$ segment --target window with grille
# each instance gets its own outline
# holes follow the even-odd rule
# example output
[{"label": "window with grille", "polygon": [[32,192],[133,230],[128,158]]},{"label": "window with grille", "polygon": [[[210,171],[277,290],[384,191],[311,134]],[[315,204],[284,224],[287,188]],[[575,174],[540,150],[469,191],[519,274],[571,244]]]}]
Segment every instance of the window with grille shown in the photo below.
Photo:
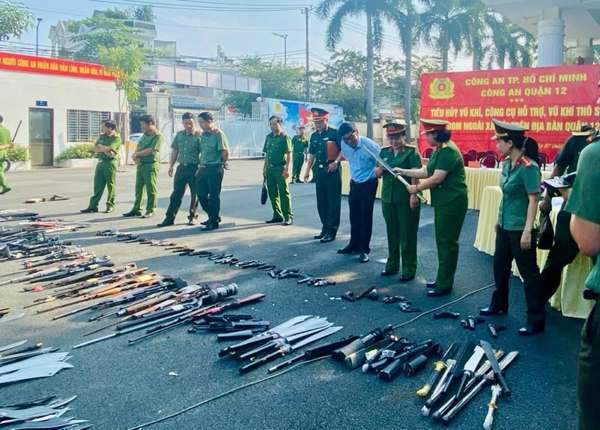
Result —
[{"label": "window with grille", "polygon": [[111,116],[110,112],[75,110],[67,110],[67,139],[69,143],[82,142],[90,142],[95,141],[102,131],[102,122],[111,119]]}]

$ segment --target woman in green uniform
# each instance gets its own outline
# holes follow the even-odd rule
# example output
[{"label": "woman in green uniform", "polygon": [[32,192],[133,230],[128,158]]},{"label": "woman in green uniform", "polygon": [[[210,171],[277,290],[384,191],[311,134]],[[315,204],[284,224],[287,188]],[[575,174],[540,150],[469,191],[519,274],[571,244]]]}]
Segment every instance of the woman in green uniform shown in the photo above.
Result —
[{"label": "woman in green uniform", "polygon": [[527,324],[518,330],[520,335],[533,335],[543,331],[545,315],[544,291],[537,262],[536,243],[533,225],[536,217],[540,191],[541,174],[538,165],[538,145],[534,140],[525,136],[526,129],[516,124],[505,123],[497,120],[492,120],[496,129],[497,148],[505,158],[502,169],[500,184],[502,195],[496,232],[496,242],[494,258],[494,270],[495,288],[490,305],[480,310],[480,315],[489,316],[507,312],[509,301],[509,284],[513,259],[515,260],[524,284],[527,307]]},{"label": "woman in green uniform", "polygon": [[[376,171],[377,176],[382,178],[382,190],[381,197],[383,214],[386,226],[388,245],[388,257],[385,269],[380,275],[385,276],[391,276],[400,272],[400,258],[402,262],[402,268],[400,282],[407,282],[414,279],[417,266],[417,236],[420,214],[420,202],[415,194],[409,194],[404,185],[382,167],[378,167]],[[405,137],[406,131],[406,125],[399,122],[392,122],[384,125],[390,146],[382,149],[380,155],[392,168],[399,168],[412,169],[421,167],[421,159],[415,148],[407,145]],[[412,183],[417,184],[419,180],[413,178]]]},{"label": "woman in green uniform", "polygon": [[428,290],[427,295],[431,297],[446,295],[450,293],[453,287],[459,252],[459,238],[468,206],[467,189],[463,158],[458,148],[450,139],[451,133],[447,128],[449,122],[442,120],[421,119],[423,129],[422,133],[427,137],[427,143],[435,149],[426,167],[419,169],[395,169],[396,173],[413,178],[422,179],[417,185],[410,185],[409,191],[412,195],[427,189],[431,189],[431,201],[434,208],[434,217],[435,231],[438,259],[438,268],[436,281],[426,283]]}]

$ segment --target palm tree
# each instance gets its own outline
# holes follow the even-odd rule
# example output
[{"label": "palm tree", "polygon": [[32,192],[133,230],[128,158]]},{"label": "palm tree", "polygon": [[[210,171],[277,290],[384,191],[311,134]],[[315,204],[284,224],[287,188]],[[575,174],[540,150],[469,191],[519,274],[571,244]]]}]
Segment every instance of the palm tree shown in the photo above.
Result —
[{"label": "palm tree", "polygon": [[491,13],[486,18],[486,23],[490,29],[491,35],[491,61],[495,60],[498,65],[501,69],[505,68],[507,60],[511,67],[526,67],[531,66],[533,59],[533,52],[535,45],[535,39],[531,34],[499,15]]},{"label": "palm tree", "polygon": [[381,47],[383,36],[383,20],[394,21],[399,0],[322,0],[317,9],[318,14],[324,18],[330,19],[327,31],[327,47],[334,50],[341,39],[344,28],[344,22],[349,18],[364,15],[366,16],[367,30],[366,40],[367,56],[366,101],[367,131],[367,136],[373,138],[374,82],[374,52]]},{"label": "palm tree", "polygon": [[413,47],[415,43],[415,28],[418,24],[419,17],[415,9],[415,5],[413,0],[399,0],[396,11],[389,17],[396,27],[399,33],[401,41],[402,49],[405,58],[404,73],[404,99],[405,121],[408,125],[407,130],[407,138],[411,139],[410,125],[412,121],[412,94],[413,72],[412,62],[413,52]]},{"label": "palm tree", "polygon": [[442,70],[447,72],[449,63],[449,54],[452,49],[456,53],[460,52],[465,46],[469,46],[469,42],[473,32],[477,32],[476,15],[474,11],[480,4],[479,0],[422,0],[426,6],[426,10],[420,15],[419,38],[427,45],[431,46],[439,51],[442,58]]}]

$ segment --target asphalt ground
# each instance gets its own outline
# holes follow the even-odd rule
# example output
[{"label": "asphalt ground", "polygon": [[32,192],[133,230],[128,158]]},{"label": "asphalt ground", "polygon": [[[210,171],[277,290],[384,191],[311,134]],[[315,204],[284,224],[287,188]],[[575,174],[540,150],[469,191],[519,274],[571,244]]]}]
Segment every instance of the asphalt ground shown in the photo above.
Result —
[{"label": "asphalt ground", "polygon": [[[117,264],[133,262],[166,275],[179,276],[191,282],[215,283],[238,282],[241,296],[259,292],[267,294],[264,302],[239,310],[278,323],[300,314],[319,315],[345,327],[338,336],[365,333],[381,325],[402,323],[417,315],[400,312],[396,305],[364,300],[354,303],[330,299],[350,290],[376,285],[384,294],[403,295],[424,311],[492,283],[492,258],[473,248],[478,212],[469,211],[461,237],[461,250],[455,288],[451,296],[432,299],[425,297],[424,281],[435,275],[436,259],[431,207],[424,207],[420,218],[418,279],[406,285],[379,276],[386,254],[385,228],[380,205],[376,202],[371,263],[359,264],[354,257],[337,255],[335,251],[346,244],[349,234],[347,202],[344,197],[341,229],[336,242],[322,245],[312,239],[319,226],[313,184],[292,185],[294,226],[264,225],[271,214],[270,206],[259,205],[261,161],[233,161],[225,178],[222,199],[223,228],[209,234],[185,225],[185,212],[180,212],[177,225],[163,229],[155,228],[167,206],[172,183],[163,164],[160,174],[159,213],[152,220],[120,218],[120,214],[129,210],[133,199],[134,167],[118,174],[117,208],[113,214],[80,214],[78,210],[86,207],[92,185],[92,171],[51,169],[8,173],[14,191],[0,197],[0,209],[29,208],[54,218],[92,222],[94,226],[65,236],[101,255],[110,255]],[[183,327],[130,347],[125,336],[71,352],[74,367],[49,378],[0,387],[0,404],[9,404],[50,395],[80,396],[73,405],[75,416],[91,420],[97,429],[126,429],[163,416],[266,375],[264,368],[240,377],[235,361],[216,357],[221,345],[209,334],[188,334]],[[403,376],[388,384],[371,375],[346,370],[340,363],[328,359],[297,368],[279,377],[226,396],[152,428],[161,429],[396,429],[429,429],[443,426],[419,415],[422,402],[414,394],[430,374],[429,369],[411,378]],[[575,369],[582,321],[563,317],[556,310],[549,310],[545,333],[530,339],[515,334],[525,319],[523,284],[515,277],[511,284],[511,315],[493,319],[509,327],[494,341],[483,324],[473,332],[465,331],[456,320],[435,320],[428,315],[396,332],[415,340],[435,339],[445,345],[470,338],[490,340],[497,349],[520,351],[517,361],[508,369],[506,379],[514,394],[508,399],[500,399],[494,429],[572,429],[576,428]],[[112,227],[203,249],[227,251],[242,259],[260,259],[283,268],[295,268],[337,281],[337,285],[320,288],[296,285],[295,280],[273,280],[262,272],[225,267],[197,257],[181,257],[147,245],[117,243],[113,238],[96,237],[95,232]],[[97,326],[87,322],[87,313],[53,322],[50,314],[37,315],[30,310],[24,318],[0,324],[0,346],[25,338],[61,347],[65,351],[82,340],[82,334]],[[487,388],[449,426],[456,429],[481,429],[491,392]],[[32,302],[36,295],[20,292],[22,285],[0,286],[0,307],[22,307]],[[450,307],[464,316],[476,313],[478,308],[487,305],[492,291],[486,290]],[[49,197],[55,194],[68,195],[71,200],[24,205],[25,198]],[[17,262],[0,263],[0,276],[21,268]]]}]

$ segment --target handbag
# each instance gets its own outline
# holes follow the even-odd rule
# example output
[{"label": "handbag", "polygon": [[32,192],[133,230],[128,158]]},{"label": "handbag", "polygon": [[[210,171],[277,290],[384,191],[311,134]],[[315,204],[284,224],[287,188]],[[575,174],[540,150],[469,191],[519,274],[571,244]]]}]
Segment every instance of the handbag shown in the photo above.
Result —
[{"label": "handbag", "polygon": [[538,249],[549,250],[551,249],[554,243],[554,229],[550,217],[550,213],[541,213],[540,218],[540,228],[539,232],[537,246],[538,244]]},{"label": "handbag", "polygon": [[267,188],[266,181],[263,181],[262,189],[261,191],[261,195],[260,199],[261,205],[265,205],[268,199],[268,192]]}]

